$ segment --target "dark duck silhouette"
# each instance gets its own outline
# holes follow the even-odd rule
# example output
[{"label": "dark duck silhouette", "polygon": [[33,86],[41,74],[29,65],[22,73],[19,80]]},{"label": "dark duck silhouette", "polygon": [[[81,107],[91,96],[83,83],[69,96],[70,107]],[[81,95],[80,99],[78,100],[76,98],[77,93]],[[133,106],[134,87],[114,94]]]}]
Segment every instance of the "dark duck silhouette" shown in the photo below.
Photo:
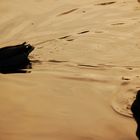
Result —
[{"label": "dark duck silhouette", "polygon": [[30,65],[31,65],[30,61],[28,57],[29,54],[33,51],[34,47],[29,44],[28,45],[25,41],[24,43],[17,45],[13,46],[9,46],[1,48],[0,49],[0,72],[3,73],[12,73],[17,72],[23,69],[25,69]]},{"label": "dark duck silhouette", "polygon": [[139,140],[140,140],[140,89],[137,93],[136,98],[132,104],[131,106],[131,110],[133,114],[133,116],[137,124],[136,136],[137,136]]}]

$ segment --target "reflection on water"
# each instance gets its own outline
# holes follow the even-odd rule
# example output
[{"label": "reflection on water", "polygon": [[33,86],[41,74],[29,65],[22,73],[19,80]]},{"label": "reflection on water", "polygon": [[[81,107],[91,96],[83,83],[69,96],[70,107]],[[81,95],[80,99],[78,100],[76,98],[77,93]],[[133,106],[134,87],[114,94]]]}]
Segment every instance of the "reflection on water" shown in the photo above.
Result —
[{"label": "reflection on water", "polygon": [[26,65],[23,69],[14,69],[16,70],[12,69],[14,70],[10,69],[6,69],[3,71],[0,72],[3,74],[8,74],[21,73],[31,73],[31,70],[29,69],[32,69],[32,63],[30,61],[30,63]]}]

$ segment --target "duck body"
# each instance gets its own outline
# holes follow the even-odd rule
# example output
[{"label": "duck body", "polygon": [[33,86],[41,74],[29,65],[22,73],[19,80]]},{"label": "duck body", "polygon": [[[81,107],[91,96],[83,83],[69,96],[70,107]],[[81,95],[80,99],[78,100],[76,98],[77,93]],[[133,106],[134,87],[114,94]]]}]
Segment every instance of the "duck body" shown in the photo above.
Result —
[{"label": "duck body", "polygon": [[26,42],[23,43],[18,45],[13,46],[9,46],[1,48],[0,49],[0,72],[2,73],[6,73],[19,70],[21,69],[25,69],[30,63],[30,61],[28,57],[28,56],[32,51],[35,48],[29,44],[26,44]]},{"label": "duck body", "polygon": [[140,140],[140,89],[137,93],[136,98],[132,104],[131,106],[131,110],[133,114],[133,116],[137,124],[136,135],[138,138]]}]

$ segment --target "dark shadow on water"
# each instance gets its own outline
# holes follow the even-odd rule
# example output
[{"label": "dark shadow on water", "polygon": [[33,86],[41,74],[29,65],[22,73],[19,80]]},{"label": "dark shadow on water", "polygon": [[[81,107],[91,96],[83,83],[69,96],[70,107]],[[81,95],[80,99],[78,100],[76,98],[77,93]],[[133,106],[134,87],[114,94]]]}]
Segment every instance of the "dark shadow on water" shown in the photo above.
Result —
[{"label": "dark shadow on water", "polygon": [[24,73],[31,73],[31,71],[27,70],[17,70],[15,71],[10,71],[0,72],[3,74],[11,74]]},{"label": "dark shadow on water", "polygon": [[33,64],[42,64],[42,61],[34,59],[35,60],[30,60],[30,63]]},{"label": "dark shadow on water", "polygon": [[12,68],[14,69],[8,68],[0,71],[0,73],[5,74],[11,74],[24,73],[31,73],[32,65],[31,61],[29,64],[24,67],[21,68],[23,69],[16,69]]}]

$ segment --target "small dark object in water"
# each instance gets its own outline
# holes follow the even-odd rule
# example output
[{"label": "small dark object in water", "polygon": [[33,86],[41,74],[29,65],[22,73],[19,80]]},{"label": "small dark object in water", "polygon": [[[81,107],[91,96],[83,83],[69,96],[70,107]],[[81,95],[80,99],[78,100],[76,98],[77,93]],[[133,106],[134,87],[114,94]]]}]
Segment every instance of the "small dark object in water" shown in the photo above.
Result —
[{"label": "small dark object in water", "polygon": [[140,89],[137,93],[136,98],[132,104],[131,109],[131,110],[133,114],[134,119],[136,120],[137,126],[136,134],[139,140],[140,140]]},{"label": "small dark object in water", "polygon": [[26,42],[23,43],[18,45],[13,46],[9,46],[1,48],[0,49],[0,72],[3,73],[15,73],[15,72],[28,67],[31,65],[30,61],[28,57],[29,53],[31,53],[31,51],[35,48],[29,44],[26,44]]},{"label": "small dark object in water", "polygon": [[110,1],[112,2],[105,2],[97,4],[98,5],[108,5],[116,3],[115,1]]},{"label": "small dark object in water", "polygon": [[85,31],[80,32],[77,34],[84,34],[89,32],[91,32],[87,30]]}]

